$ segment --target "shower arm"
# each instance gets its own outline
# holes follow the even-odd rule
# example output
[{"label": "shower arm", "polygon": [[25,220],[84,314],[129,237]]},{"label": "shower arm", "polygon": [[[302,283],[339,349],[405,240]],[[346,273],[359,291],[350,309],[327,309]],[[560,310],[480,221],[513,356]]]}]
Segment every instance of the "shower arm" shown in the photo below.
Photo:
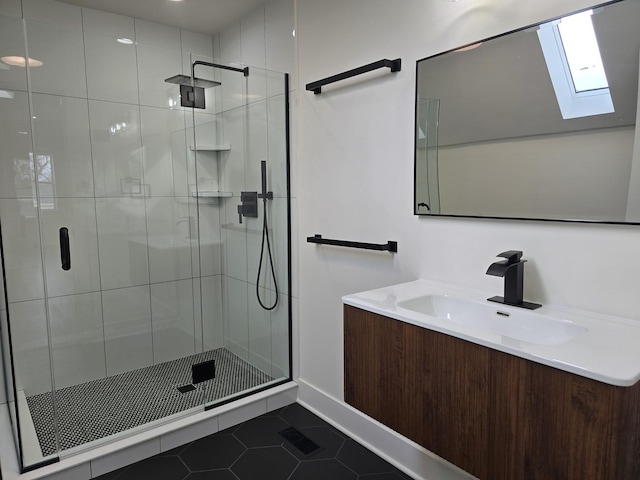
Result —
[{"label": "shower arm", "polygon": [[195,78],[195,66],[200,65],[207,66],[217,68],[234,71],[243,73],[243,76],[248,77],[249,75],[249,67],[240,68],[208,62],[198,60],[192,63],[191,68],[191,75],[192,83]]}]

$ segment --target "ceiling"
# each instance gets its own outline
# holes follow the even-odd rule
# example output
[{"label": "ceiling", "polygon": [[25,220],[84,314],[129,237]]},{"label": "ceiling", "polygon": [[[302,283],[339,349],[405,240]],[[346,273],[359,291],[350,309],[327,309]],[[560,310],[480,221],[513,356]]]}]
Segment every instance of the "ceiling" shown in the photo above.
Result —
[{"label": "ceiling", "polygon": [[252,9],[263,4],[265,0],[184,0],[180,1],[162,0],[62,0],[63,2],[79,6],[133,17],[170,26],[207,34],[217,33],[233,22],[237,20]]}]

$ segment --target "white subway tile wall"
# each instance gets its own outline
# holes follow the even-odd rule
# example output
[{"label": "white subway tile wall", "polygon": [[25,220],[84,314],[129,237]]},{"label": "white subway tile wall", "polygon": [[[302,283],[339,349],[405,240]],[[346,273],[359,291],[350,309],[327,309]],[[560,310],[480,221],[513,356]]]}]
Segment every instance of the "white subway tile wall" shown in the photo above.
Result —
[{"label": "white subway tile wall", "polygon": [[107,375],[111,376],[145,367],[154,364],[153,351],[150,284],[132,287],[104,290],[102,294],[102,303],[104,324],[105,352]]}]

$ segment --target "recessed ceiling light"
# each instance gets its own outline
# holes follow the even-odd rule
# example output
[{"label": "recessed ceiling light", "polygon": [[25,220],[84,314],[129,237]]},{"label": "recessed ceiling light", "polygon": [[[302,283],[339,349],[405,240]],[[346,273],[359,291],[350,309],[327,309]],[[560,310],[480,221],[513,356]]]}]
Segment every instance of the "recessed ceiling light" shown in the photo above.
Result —
[{"label": "recessed ceiling light", "polygon": [[0,98],[13,99],[14,97],[14,92],[5,90],[0,90]]},{"label": "recessed ceiling light", "polygon": [[129,45],[133,44],[135,42],[131,39],[127,38],[122,37],[124,38],[118,38],[117,41],[118,42],[122,44]]},{"label": "recessed ceiling light", "polygon": [[[3,63],[13,66],[25,67],[27,62],[25,58],[20,56],[5,56],[0,59]],[[30,67],[38,67],[43,65],[43,62],[35,59],[29,58],[28,63]]]}]

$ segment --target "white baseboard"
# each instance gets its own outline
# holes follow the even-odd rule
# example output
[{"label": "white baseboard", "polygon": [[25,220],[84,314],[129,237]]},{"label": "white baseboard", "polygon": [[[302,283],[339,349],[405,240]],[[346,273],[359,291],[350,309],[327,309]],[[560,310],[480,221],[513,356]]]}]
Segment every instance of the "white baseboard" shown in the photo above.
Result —
[{"label": "white baseboard", "polygon": [[345,403],[307,383],[302,379],[298,379],[298,402],[373,452],[416,480],[468,480],[476,478],[373,419]]}]

